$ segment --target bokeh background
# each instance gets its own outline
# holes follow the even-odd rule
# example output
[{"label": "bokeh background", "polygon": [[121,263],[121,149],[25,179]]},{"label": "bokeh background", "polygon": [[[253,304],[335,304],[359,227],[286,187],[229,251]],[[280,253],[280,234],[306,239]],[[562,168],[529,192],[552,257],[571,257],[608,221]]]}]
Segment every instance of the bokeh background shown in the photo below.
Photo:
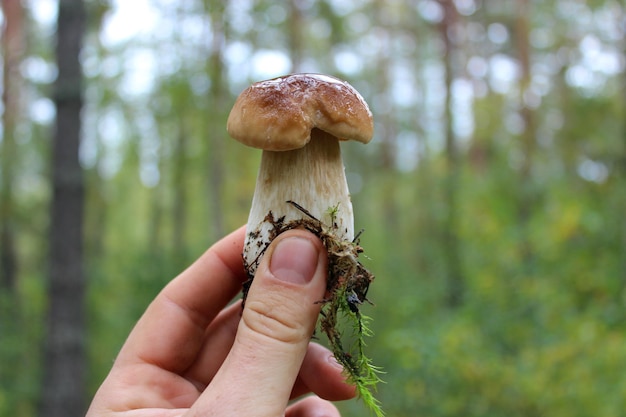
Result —
[{"label": "bokeh background", "polygon": [[[614,0],[293,0],[284,2],[264,0],[61,0],[70,9],[85,7],[72,38],[83,39],[78,78],[83,78],[79,154],[84,213],[79,251],[63,262],[80,264],[78,279],[64,287],[66,275],[51,277],[54,247],[64,247],[63,229],[54,229],[52,173],[67,168],[53,157],[55,129],[60,114],[59,75],[63,63],[55,49],[57,28],[71,29],[54,0],[3,0],[2,66],[3,70],[2,135],[0,139],[0,260],[0,416],[52,415],[39,405],[65,384],[51,382],[50,350],[76,348],[70,356],[80,369],[69,375],[80,388],[74,394],[86,404],[106,374],[123,340],[151,299],[172,278],[221,236],[246,222],[261,152],[236,144],[225,132],[226,118],[236,96],[252,82],[294,72],[320,72],[346,79],[361,92],[373,110],[377,132],[371,145],[347,144],[343,147],[358,229],[363,228],[364,263],[377,277],[368,294],[376,306],[365,306],[376,334],[367,341],[372,360],[386,371],[377,395],[389,416],[623,417],[626,407],[626,98],[624,2]],[[74,323],[70,343],[50,343],[51,307],[57,298],[65,307],[76,303],[83,319]],[[345,416],[368,415],[359,400],[338,404]]]}]

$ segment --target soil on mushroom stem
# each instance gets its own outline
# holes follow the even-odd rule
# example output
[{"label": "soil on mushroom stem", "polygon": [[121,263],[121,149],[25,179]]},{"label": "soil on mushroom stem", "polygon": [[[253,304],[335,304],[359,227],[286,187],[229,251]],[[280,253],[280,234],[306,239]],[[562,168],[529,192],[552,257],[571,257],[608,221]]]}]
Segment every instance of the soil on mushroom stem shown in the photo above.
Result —
[{"label": "soil on mushroom stem", "polygon": [[[300,228],[308,230],[320,238],[328,253],[328,276],[326,297],[318,302],[322,304],[319,323],[320,329],[328,338],[331,349],[337,361],[342,365],[349,382],[355,385],[359,395],[367,406],[379,417],[384,416],[379,403],[372,393],[380,379],[380,370],[374,366],[364,352],[365,343],[364,338],[373,335],[368,327],[369,318],[361,313],[360,305],[367,301],[367,293],[374,276],[356,259],[363,251],[359,244],[359,235],[352,241],[339,238],[336,224],[327,225],[316,218],[307,210],[293,201],[286,201],[304,214],[303,218],[286,222],[284,217],[275,218],[271,210],[263,220],[272,226],[269,238],[259,256],[253,263],[257,264],[268,246],[278,235],[288,230]],[[254,275],[249,274],[249,278],[243,288],[243,302],[245,302]],[[255,231],[249,231],[250,236],[255,238]],[[246,264],[245,269],[249,271],[251,266]]]}]

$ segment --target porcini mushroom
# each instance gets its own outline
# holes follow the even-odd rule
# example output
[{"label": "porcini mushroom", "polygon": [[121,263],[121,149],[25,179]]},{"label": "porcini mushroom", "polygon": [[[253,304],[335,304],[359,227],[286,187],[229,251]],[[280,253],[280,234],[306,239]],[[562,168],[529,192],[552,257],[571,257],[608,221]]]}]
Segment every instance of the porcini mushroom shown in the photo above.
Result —
[{"label": "porcini mushroom", "polygon": [[[280,221],[285,223],[310,216],[328,225],[333,225],[337,238],[352,241],[354,237],[353,213],[339,145],[339,141],[354,140],[364,143],[369,142],[373,135],[373,122],[372,115],[366,103],[358,92],[346,82],[329,76],[316,74],[296,74],[253,84],[241,93],[236,101],[227,121],[227,130],[233,138],[249,146],[263,150],[257,181],[247,225],[247,236],[244,248],[244,260],[249,276],[253,277],[263,253],[273,238],[274,222]],[[286,204],[287,200],[296,204]]]},{"label": "porcini mushroom", "polygon": [[[364,339],[369,333],[358,306],[367,300],[367,291],[374,276],[356,259],[362,250],[355,240],[353,212],[340,149],[340,141],[354,140],[367,144],[373,136],[372,115],[366,103],[357,91],[347,83],[332,77],[316,74],[296,74],[253,84],[241,93],[236,101],[227,121],[227,130],[233,138],[247,145],[263,150],[261,161],[247,226],[243,257],[249,279],[243,290],[244,301],[260,261],[267,247],[277,235],[292,228],[303,227],[319,236],[328,253],[328,265],[327,298],[319,301],[322,305],[320,328],[328,336],[333,353],[364,401],[378,417],[382,417],[383,413],[371,390],[380,381],[377,369],[364,354]],[[347,317],[354,333],[349,344],[342,340],[341,316]]]}]

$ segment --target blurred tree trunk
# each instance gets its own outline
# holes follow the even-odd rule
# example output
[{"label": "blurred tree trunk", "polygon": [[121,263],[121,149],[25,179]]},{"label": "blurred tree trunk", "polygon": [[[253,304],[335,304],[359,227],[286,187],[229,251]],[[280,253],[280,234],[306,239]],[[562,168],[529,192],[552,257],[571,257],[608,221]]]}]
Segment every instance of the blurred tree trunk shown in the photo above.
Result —
[{"label": "blurred tree trunk", "polygon": [[[191,90],[184,83],[177,79],[171,87],[173,91],[181,91],[175,97],[173,108],[175,112],[176,136],[173,140],[171,160],[172,175],[171,196],[172,200],[171,205],[172,235],[170,240],[173,245],[173,252],[178,262],[183,262],[186,249],[187,212],[189,202],[187,190],[188,174],[187,147],[189,136],[189,115],[193,110],[189,105],[192,94]],[[165,160],[167,156],[164,151],[160,156],[160,160]],[[178,22],[185,22],[184,16],[179,16]],[[176,9],[176,16],[186,12]],[[162,143],[160,149],[165,148]],[[166,191],[165,184],[162,188]],[[161,194],[170,194],[166,192]]]},{"label": "blurred tree trunk", "polygon": [[82,0],[60,0],[58,10],[56,56],[58,75],[54,86],[53,97],[56,107],[56,124],[52,144],[52,190],[50,236],[50,257],[48,290],[49,302],[47,315],[42,394],[39,412],[40,417],[83,417],[85,410],[85,379],[84,374],[85,356],[83,253],[83,205],[84,195],[83,174],[79,161],[79,146],[81,126],[80,115],[83,103],[82,94],[82,72],[79,59],[85,28],[85,10]]},{"label": "blurred tree trunk", "polygon": [[165,146],[161,144],[156,152],[157,164],[158,170],[160,177],[158,182],[151,191],[150,196],[151,201],[150,206],[148,238],[149,251],[153,257],[160,260],[164,247],[164,227],[165,208],[166,190],[167,186],[164,177],[165,167],[166,163],[165,159],[164,150]]},{"label": "blurred tree trunk", "polygon": [[[497,121],[483,116],[486,112],[485,107],[497,106],[500,108],[499,104],[494,103],[494,95],[489,92],[489,95],[481,98],[475,98],[473,104],[474,117],[476,125],[467,152],[467,161],[468,165],[474,172],[483,174],[488,172],[493,169],[494,155],[494,138],[496,135],[493,128],[498,125]],[[480,57],[487,61],[490,53],[489,51],[490,47],[489,43],[483,42],[470,42],[463,48],[466,52],[467,56]],[[484,22],[489,21],[488,7],[485,5],[477,10],[472,17],[472,21],[480,21]]]},{"label": "blurred tree trunk", "polygon": [[225,65],[223,61],[226,33],[225,9],[228,3],[220,0],[211,0],[205,7],[210,14],[211,29],[212,33],[208,69],[211,82],[211,87],[209,97],[209,109],[210,113],[208,129],[209,155],[209,202],[211,217],[210,222],[211,228],[210,232],[211,241],[216,241],[225,234],[225,224],[222,203],[224,195],[223,187],[225,174],[224,163],[225,153],[223,144],[226,140],[223,122],[228,111],[227,104],[229,93],[227,89],[225,77]]},{"label": "blurred tree trunk", "polygon": [[397,200],[397,190],[395,178],[396,172],[396,159],[397,145],[396,141],[397,133],[396,128],[395,107],[393,101],[391,85],[391,76],[390,72],[392,65],[390,54],[392,49],[393,33],[393,27],[389,27],[390,17],[390,11],[385,0],[376,0],[374,4],[375,9],[373,30],[377,32],[380,50],[377,56],[375,71],[376,71],[376,90],[380,92],[377,98],[377,116],[378,121],[377,134],[380,139],[380,162],[381,176],[384,180],[382,189],[379,195],[382,212],[383,223],[389,237],[401,234]]},{"label": "blurred tree trunk", "polygon": [[459,189],[460,163],[458,149],[453,128],[452,101],[452,84],[454,80],[455,70],[454,64],[456,46],[453,37],[458,25],[459,16],[453,0],[439,0],[444,10],[444,15],[439,27],[440,35],[444,48],[443,62],[446,94],[445,99],[445,107],[443,120],[445,127],[445,156],[447,171],[444,186],[444,193],[445,211],[443,223],[443,253],[446,265],[447,285],[446,303],[449,308],[456,308],[462,304],[465,287],[461,263],[460,244],[458,236],[458,219],[459,205],[458,201]]},{"label": "blurred tree trunk", "polygon": [[[94,144],[96,159],[95,164],[85,172],[85,217],[84,221],[85,239],[85,258],[87,266],[94,261],[102,259],[104,254],[106,230],[110,209],[108,205],[107,190],[108,184],[101,174],[104,170],[104,160],[103,156],[105,147],[103,135],[99,132],[95,134]],[[104,19],[113,6],[107,2],[92,2],[88,6],[87,14],[88,18],[86,30],[86,34],[100,34],[103,29]],[[98,56],[106,54],[101,36],[92,36],[91,45],[96,48]],[[99,90],[108,90],[108,86],[103,86],[103,79],[95,79],[90,82],[101,84]],[[100,101],[96,103],[98,109],[102,108],[104,103]]]},{"label": "blurred tree trunk", "polygon": [[518,217],[520,233],[520,257],[526,274],[530,273],[534,257],[528,229],[534,203],[534,196],[532,171],[535,149],[535,123],[533,111],[525,102],[525,98],[529,91],[531,81],[530,44],[530,25],[529,21],[530,11],[530,0],[517,0],[516,32],[518,55],[521,70],[519,86],[521,116],[524,123],[524,129],[521,136],[522,164],[520,170],[520,197],[518,205]]},{"label": "blurred tree trunk", "polygon": [[[415,172],[414,182],[418,191],[413,200],[419,202],[413,212],[417,216],[415,229],[420,230],[415,239],[417,244],[412,245],[409,259],[413,259],[415,267],[422,272],[424,276],[435,276],[436,272],[434,270],[436,258],[433,253],[437,251],[436,245],[432,245],[432,236],[437,236],[438,230],[437,220],[438,214],[436,205],[428,202],[436,201],[437,194],[436,171],[433,161],[434,159],[421,118],[428,110],[428,100],[424,98],[416,103],[412,108],[411,122],[408,128],[418,134],[417,166]],[[431,46],[423,48],[414,61],[414,70],[418,84],[417,90],[425,92],[430,81],[423,70],[424,57]],[[429,43],[433,43],[431,28],[425,25],[416,25],[411,20],[408,26],[413,39],[428,39]],[[417,5],[412,5],[404,11],[408,21],[416,12]]]},{"label": "blurred tree trunk", "polygon": [[4,109],[2,117],[3,133],[0,143],[0,292],[5,290],[10,293],[14,290],[17,278],[18,262],[16,246],[15,217],[16,212],[13,188],[13,183],[15,176],[15,162],[17,155],[15,137],[16,126],[20,110],[20,100],[21,78],[19,69],[24,49],[23,9],[19,0],[2,0],[2,9],[5,24],[2,38],[3,70],[3,87],[2,102]]},{"label": "blurred tree trunk", "polygon": [[181,114],[179,117],[178,136],[174,149],[173,161],[174,165],[173,179],[174,183],[173,190],[173,236],[174,252],[179,255],[184,254],[186,239],[187,208],[186,165],[187,132],[185,116]]},{"label": "blurred tree trunk", "polygon": [[[622,144],[619,155],[617,155],[617,179],[618,189],[620,193],[618,197],[619,202],[616,212],[620,222],[622,238],[620,247],[621,249],[620,257],[622,266],[621,267],[622,274],[621,279],[621,290],[620,299],[623,300],[626,295],[626,216],[624,216],[623,209],[626,205],[626,72],[623,72],[621,80],[622,86],[622,95],[621,99],[622,103]],[[622,39],[622,54],[626,54],[626,39]]]},{"label": "blurred tree trunk", "polygon": [[292,73],[302,72],[304,45],[303,35],[304,25],[303,17],[300,5],[300,0],[291,0],[289,8],[289,32],[287,37],[289,46],[289,55],[292,63],[291,70]]},{"label": "blurred tree trunk", "polygon": [[394,106],[390,83],[390,76],[391,63],[390,54],[392,47],[393,34],[390,32],[394,29],[386,27],[386,23],[390,20],[387,15],[389,11],[385,0],[376,0],[375,6],[376,12],[374,17],[376,28],[381,46],[381,50],[378,56],[376,67],[378,84],[376,90],[382,92],[378,98],[378,117],[381,122],[379,127],[381,143],[381,161],[382,168],[386,173],[395,171],[396,153],[396,144],[395,140],[396,136],[394,115],[393,114]]}]

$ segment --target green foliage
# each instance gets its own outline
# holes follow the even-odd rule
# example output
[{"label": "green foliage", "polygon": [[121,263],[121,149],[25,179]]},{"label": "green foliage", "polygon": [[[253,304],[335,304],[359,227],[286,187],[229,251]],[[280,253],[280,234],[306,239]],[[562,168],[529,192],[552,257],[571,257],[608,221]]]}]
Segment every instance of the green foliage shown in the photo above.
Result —
[{"label": "green foliage", "polygon": [[343,367],[347,381],[356,387],[358,395],[370,411],[378,417],[383,417],[384,413],[380,402],[375,396],[378,384],[382,382],[380,376],[381,370],[373,364],[371,359],[366,351],[366,339],[373,336],[370,326],[370,318],[360,313],[360,307],[355,305],[350,299],[355,293],[348,294],[347,279],[345,285],[341,285],[333,291],[331,297],[322,308],[321,328],[328,336],[331,349],[335,358]]},{"label": "green foliage", "polygon": [[608,184],[590,184],[568,176],[546,177],[543,184],[537,186],[542,199],[529,224],[531,240],[536,254],[530,269],[521,268],[520,234],[515,221],[515,177],[494,166],[488,176],[466,167],[463,177],[463,219],[460,234],[463,244],[463,263],[467,284],[465,303],[458,311],[440,307],[445,289],[441,284],[444,271],[436,266],[441,259],[430,221],[437,213],[424,213],[425,208],[418,206],[411,210],[415,195],[408,197],[405,191],[411,187],[419,192],[422,179],[408,176],[395,181],[395,202],[411,229],[394,229],[393,246],[389,244],[389,223],[385,221],[385,203],[376,197],[381,188],[377,181],[371,191],[357,197],[358,205],[366,206],[367,218],[383,220],[364,225],[363,245],[368,248],[377,277],[370,291],[377,305],[373,310],[375,337],[370,345],[374,360],[386,370],[388,384],[381,385],[380,398],[390,415],[477,416],[506,414],[516,416],[541,415],[583,416],[591,414],[605,416],[619,415],[625,404],[626,383],[621,371],[626,364],[626,356],[620,348],[625,342],[626,314],[623,308],[623,228],[612,227],[620,210],[609,202],[621,200],[624,192]]}]

